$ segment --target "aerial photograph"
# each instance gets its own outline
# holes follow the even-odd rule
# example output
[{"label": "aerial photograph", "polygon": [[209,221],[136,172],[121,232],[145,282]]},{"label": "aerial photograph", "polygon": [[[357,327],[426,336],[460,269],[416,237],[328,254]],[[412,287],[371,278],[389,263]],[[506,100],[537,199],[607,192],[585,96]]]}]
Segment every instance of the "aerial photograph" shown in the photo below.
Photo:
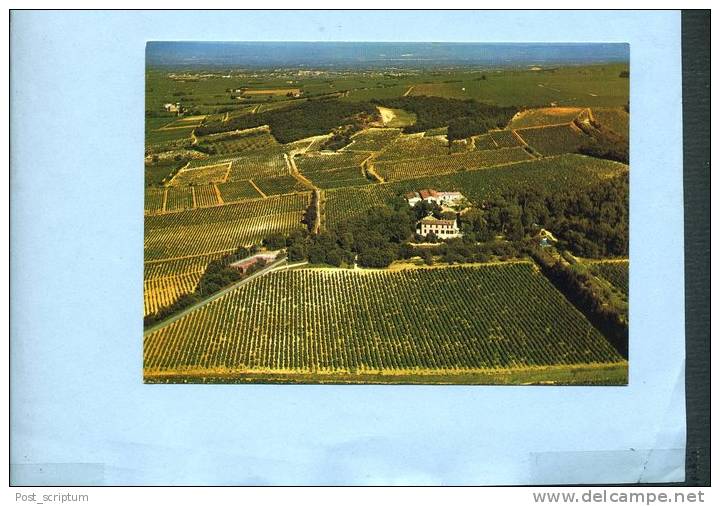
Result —
[{"label": "aerial photograph", "polygon": [[630,47],[620,43],[175,42],[155,41],[146,43],[144,150],[143,379],[145,383],[235,383],[505,385],[628,385]]}]

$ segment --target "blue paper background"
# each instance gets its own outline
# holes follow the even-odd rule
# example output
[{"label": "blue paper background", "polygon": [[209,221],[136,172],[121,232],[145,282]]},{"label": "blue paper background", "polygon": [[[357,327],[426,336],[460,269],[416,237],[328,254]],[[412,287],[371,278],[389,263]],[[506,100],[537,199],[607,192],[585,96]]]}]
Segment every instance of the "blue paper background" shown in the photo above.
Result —
[{"label": "blue paper background", "polygon": [[[503,484],[682,480],[684,476],[684,345],[680,34],[680,12],[468,12],[339,12],[52,12],[14,11],[11,20],[11,477],[13,484]],[[142,385],[142,331],[144,50],[146,40],[339,40],[541,42],[630,42],[631,52],[631,286],[630,385],[626,387],[298,386]]]}]

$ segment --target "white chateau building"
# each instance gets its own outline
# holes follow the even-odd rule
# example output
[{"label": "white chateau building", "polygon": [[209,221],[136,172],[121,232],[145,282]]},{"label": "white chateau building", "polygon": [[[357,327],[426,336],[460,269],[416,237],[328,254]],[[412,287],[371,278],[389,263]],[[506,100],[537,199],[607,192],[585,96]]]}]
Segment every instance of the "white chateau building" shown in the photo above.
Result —
[{"label": "white chateau building", "polygon": [[457,220],[438,219],[431,215],[424,218],[417,223],[417,233],[422,236],[426,236],[431,233],[434,233],[439,239],[446,239],[460,237],[462,234],[457,224]]},{"label": "white chateau building", "polygon": [[406,194],[405,197],[411,207],[413,207],[418,203],[422,201],[433,203],[443,206],[448,205],[452,205],[457,203],[464,199],[464,196],[459,192],[439,192],[433,189],[425,189],[418,192],[411,192]]}]

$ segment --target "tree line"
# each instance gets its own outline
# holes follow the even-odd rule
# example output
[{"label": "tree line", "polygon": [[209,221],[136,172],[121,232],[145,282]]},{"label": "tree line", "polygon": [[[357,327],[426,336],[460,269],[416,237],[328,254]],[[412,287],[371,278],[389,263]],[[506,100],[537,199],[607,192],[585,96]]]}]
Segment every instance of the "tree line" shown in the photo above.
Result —
[{"label": "tree line", "polygon": [[379,114],[374,104],[367,102],[342,102],[335,99],[310,99],[291,108],[272,110],[255,114],[246,114],[232,118],[225,122],[214,122],[205,124],[195,129],[196,135],[201,136],[222,132],[252,128],[268,124],[273,134],[278,141],[284,144],[315,135],[322,135],[344,125],[364,125],[370,122],[379,121]]}]

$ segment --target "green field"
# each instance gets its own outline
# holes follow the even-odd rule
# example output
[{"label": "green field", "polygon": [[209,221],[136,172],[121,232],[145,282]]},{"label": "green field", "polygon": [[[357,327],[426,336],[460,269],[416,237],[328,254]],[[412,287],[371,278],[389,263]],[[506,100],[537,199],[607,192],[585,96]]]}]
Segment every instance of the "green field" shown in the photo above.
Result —
[{"label": "green field", "polygon": [[543,71],[521,70],[507,70],[487,71],[485,80],[478,80],[478,73],[464,74],[460,73],[453,75],[453,83],[442,82],[416,85],[411,92],[411,96],[421,95],[463,99],[475,99],[502,105],[547,106],[553,103],[567,107],[585,107],[598,106],[605,107],[622,106],[627,103],[629,95],[628,79],[619,77],[621,71],[627,69],[627,65],[614,64],[579,67],[569,67]]},{"label": "green field", "polygon": [[[145,377],[174,372],[198,379],[220,373],[240,376],[265,372],[317,374],[332,382],[334,373],[353,376],[360,382],[364,375],[382,375],[385,382],[392,383],[395,375],[425,376],[463,374],[470,378],[476,372],[555,366],[567,367],[616,364],[622,368],[624,361],[607,341],[529,262],[475,267],[453,267],[391,271],[360,271],[301,269],[269,274],[229,293],[145,337]],[[355,322],[340,331],[341,322]]]}]

